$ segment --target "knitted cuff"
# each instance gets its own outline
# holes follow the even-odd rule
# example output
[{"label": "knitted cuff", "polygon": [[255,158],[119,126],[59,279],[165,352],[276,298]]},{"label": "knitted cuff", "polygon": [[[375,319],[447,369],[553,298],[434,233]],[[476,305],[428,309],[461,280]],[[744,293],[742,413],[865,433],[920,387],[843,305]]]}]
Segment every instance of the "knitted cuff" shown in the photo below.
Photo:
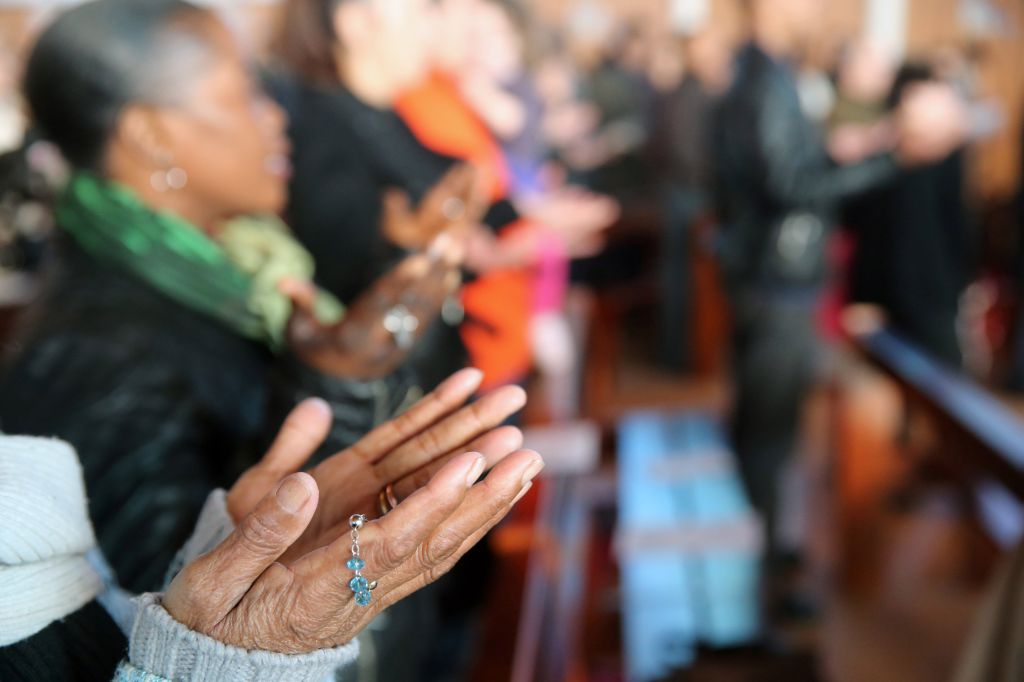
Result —
[{"label": "knitted cuff", "polygon": [[262,651],[250,651],[226,645],[211,638],[190,630],[173,619],[161,605],[159,595],[146,593],[136,599],[139,610],[130,641],[129,664],[149,675],[183,682],[213,680],[228,682],[323,682],[338,668],[353,663],[358,655],[358,643],[354,641],[346,645],[302,655],[291,655]]},{"label": "knitted cuff", "polygon": [[192,535],[175,557],[166,575],[164,584],[166,588],[183,567],[200,556],[212,550],[230,535],[235,530],[235,524],[226,507],[226,492],[222,489],[217,489],[210,494],[203,507]]},{"label": "knitted cuff", "polygon": [[172,682],[166,678],[151,674],[132,665],[126,661],[121,661],[114,675],[113,682]]}]

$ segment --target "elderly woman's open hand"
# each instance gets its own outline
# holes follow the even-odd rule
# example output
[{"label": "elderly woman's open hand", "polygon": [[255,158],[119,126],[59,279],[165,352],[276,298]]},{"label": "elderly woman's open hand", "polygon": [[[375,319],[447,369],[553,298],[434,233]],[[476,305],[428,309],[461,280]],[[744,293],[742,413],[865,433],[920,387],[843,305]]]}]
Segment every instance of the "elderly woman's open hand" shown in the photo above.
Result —
[{"label": "elderly woman's open hand", "polygon": [[440,577],[492,528],[526,492],[544,464],[538,454],[522,450],[503,459],[482,482],[476,482],[487,466],[487,458],[475,453],[462,454],[448,461],[430,480],[386,516],[366,524],[360,531],[360,556],[365,563],[364,574],[377,585],[369,606],[358,605],[348,584],[354,573],[345,566],[351,555],[351,540],[347,535],[286,565],[277,561],[307,528],[322,500],[314,478],[304,472],[288,476],[252,510],[222,544],[185,567],[173,581],[162,602],[170,615],[191,629],[236,647],[295,654],[338,646],[350,641],[383,609]]},{"label": "elderly woman's open hand", "polygon": [[[464,370],[452,376],[401,416],[380,426],[350,448],[325,460],[311,471],[323,497],[307,530],[282,559],[287,563],[348,533],[348,516],[359,513],[372,518],[378,514],[378,504],[382,491],[391,492],[394,499],[403,500],[428,482],[452,457],[469,451],[481,453],[488,469],[522,446],[522,434],[517,428],[500,425],[525,405],[526,395],[518,386],[499,389],[468,406],[462,407],[479,387],[483,375],[477,370]],[[330,428],[330,409],[319,400],[305,401],[289,416],[278,437],[262,461],[246,472],[228,493],[228,510],[236,521],[250,513],[259,501],[285,476],[299,469],[319,446]]]}]

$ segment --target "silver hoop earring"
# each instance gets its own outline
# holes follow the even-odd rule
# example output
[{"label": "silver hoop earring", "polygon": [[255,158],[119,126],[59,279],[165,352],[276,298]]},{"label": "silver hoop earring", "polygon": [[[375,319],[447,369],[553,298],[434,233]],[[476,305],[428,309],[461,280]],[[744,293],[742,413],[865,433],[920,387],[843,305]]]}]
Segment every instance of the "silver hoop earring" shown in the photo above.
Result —
[{"label": "silver hoop earring", "polygon": [[156,171],[151,175],[150,184],[154,190],[161,193],[168,191],[169,187],[167,182],[166,173],[163,171]]},{"label": "silver hoop earring", "polygon": [[185,188],[188,183],[188,174],[184,169],[175,166],[169,169],[166,173],[166,182],[170,189],[175,190],[180,190]]},{"label": "silver hoop earring", "polygon": [[151,176],[150,182],[154,190],[162,193],[172,190],[180,190],[185,188],[188,183],[188,174],[184,169],[175,166],[169,169],[154,172]]}]

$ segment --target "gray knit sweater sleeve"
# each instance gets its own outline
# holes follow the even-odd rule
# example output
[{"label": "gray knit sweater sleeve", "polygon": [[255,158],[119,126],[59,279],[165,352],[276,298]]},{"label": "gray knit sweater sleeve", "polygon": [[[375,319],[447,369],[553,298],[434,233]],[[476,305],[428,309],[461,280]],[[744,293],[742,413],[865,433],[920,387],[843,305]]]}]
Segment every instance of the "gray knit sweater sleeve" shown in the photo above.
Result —
[{"label": "gray knit sweater sleeve", "polygon": [[250,651],[230,646],[190,630],[172,618],[160,604],[159,595],[145,594],[137,598],[138,614],[131,635],[128,661],[121,664],[115,677],[115,682],[162,682],[169,680],[184,682],[322,682],[333,677],[334,671],[355,661],[358,654],[358,641],[343,646],[302,655],[290,655],[261,651]]},{"label": "gray knit sweater sleeve", "polygon": [[175,557],[170,566],[165,577],[164,590],[168,587],[175,576],[188,564],[213,549],[227,538],[235,530],[235,524],[227,509],[226,492],[222,489],[217,489],[210,494],[203,507],[192,535]]}]

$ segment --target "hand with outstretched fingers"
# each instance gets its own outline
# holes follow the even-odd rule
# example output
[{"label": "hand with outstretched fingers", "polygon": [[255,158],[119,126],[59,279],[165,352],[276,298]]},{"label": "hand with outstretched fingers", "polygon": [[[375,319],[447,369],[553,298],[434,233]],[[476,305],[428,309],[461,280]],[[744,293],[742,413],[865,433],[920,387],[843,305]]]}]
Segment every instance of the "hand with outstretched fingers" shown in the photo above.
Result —
[{"label": "hand with outstretched fingers", "polygon": [[387,515],[365,523],[360,532],[360,556],[365,562],[364,575],[377,583],[368,606],[358,606],[348,583],[355,573],[346,566],[353,546],[349,534],[284,564],[279,560],[307,530],[324,498],[313,477],[305,473],[290,474],[252,508],[225,541],[181,570],[162,599],[166,612],[188,628],[232,646],[291,654],[301,654],[342,645],[352,640],[380,612],[443,575],[502,518],[527,491],[544,464],[538,453],[519,451],[502,458],[483,481],[477,481],[488,466],[488,458],[478,453],[465,453],[448,459],[421,489],[415,491]]},{"label": "hand with outstretched fingers", "polygon": [[[309,472],[319,488],[322,499],[306,531],[285,554],[282,561],[289,562],[348,533],[348,518],[354,514],[377,517],[380,492],[390,485],[399,502],[423,486],[453,457],[469,451],[480,453],[489,469],[523,446],[523,437],[518,428],[501,425],[524,406],[527,394],[519,387],[500,388],[467,405],[480,386],[483,374],[472,368],[454,374],[402,415],[378,427],[349,448],[323,461]],[[236,522],[251,512],[255,505],[284,477],[300,469],[325,438],[331,424],[331,409],[322,401],[313,398],[300,404],[290,415],[265,457],[240,478],[227,495],[228,510]]]}]

